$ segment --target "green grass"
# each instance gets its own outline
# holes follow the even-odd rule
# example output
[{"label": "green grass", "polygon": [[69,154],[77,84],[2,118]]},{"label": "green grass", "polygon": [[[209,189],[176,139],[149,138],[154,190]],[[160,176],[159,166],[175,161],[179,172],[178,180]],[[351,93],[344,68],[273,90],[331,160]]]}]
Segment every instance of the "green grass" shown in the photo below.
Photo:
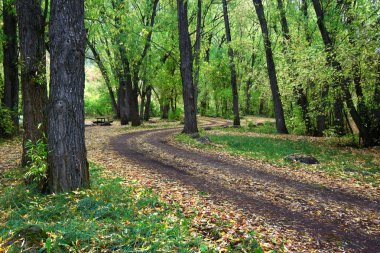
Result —
[{"label": "green grass", "polygon": [[[1,206],[0,231],[0,237],[6,240],[15,232],[29,225],[36,224],[48,233],[48,237],[43,240],[42,247],[46,247],[46,242],[52,243],[50,247],[52,252],[89,251],[97,252],[103,250],[128,252],[133,251],[150,252],[174,250],[180,252],[186,252],[194,250],[203,245],[201,239],[190,235],[189,228],[189,221],[183,214],[179,207],[161,202],[156,195],[150,189],[139,189],[133,185],[123,186],[121,178],[107,179],[102,177],[99,168],[91,168],[92,188],[69,193],[53,195],[42,195],[36,192],[31,188],[20,183],[13,186],[9,185],[2,189],[0,201]],[[23,174],[16,170],[6,174],[1,180],[11,182],[14,178],[19,178]],[[18,244],[14,244],[10,252],[18,252]]]},{"label": "green grass", "polygon": [[[92,165],[91,170],[91,189],[85,189],[72,192],[53,195],[43,195],[35,191],[33,186],[26,186],[19,180],[26,171],[20,169],[10,170],[0,176],[0,251],[21,252],[21,241],[14,242],[10,245],[6,246],[7,241],[11,240],[14,234],[31,225],[38,225],[47,234],[36,238],[29,238],[29,241],[34,241],[37,252],[216,252],[212,244],[205,240],[201,233],[194,234],[191,228],[192,217],[186,217],[179,205],[162,202],[152,190],[139,187],[135,184],[128,184],[119,178],[104,178],[102,170]],[[261,252],[254,236],[241,239],[238,244],[229,246],[231,251],[242,249],[249,252]]]},{"label": "green grass", "polygon": [[[232,154],[239,155],[243,155],[275,164],[306,168],[309,166],[322,170],[327,171],[332,175],[336,174],[345,177],[353,177],[365,182],[371,183],[377,186],[380,182],[380,163],[379,158],[372,154],[361,152],[351,152],[351,150],[305,140],[293,140],[265,137],[257,137],[237,136],[232,134],[230,135],[209,135],[211,142],[222,145],[224,150]],[[300,153],[312,155],[320,161],[320,165],[309,165],[293,164],[285,161],[283,157],[296,153]],[[212,148],[205,145],[200,144],[195,140],[183,134],[177,136],[177,139],[188,144],[202,148]]]}]

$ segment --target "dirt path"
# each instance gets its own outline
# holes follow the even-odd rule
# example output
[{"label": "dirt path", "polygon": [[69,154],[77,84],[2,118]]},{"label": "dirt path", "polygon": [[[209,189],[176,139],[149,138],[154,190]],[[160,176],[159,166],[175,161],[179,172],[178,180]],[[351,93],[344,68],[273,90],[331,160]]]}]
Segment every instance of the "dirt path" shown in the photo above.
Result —
[{"label": "dirt path", "polygon": [[[111,140],[111,145],[113,149],[123,156],[146,169],[157,172],[167,178],[176,180],[199,191],[208,193],[215,201],[226,201],[233,204],[248,214],[253,214],[263,219],[270,224],[284,230],[291,231],[302,237],[306,234],[314,240],[315,248],[325,252],[343,251],[360,252],[380,252],[380,200],[364,197],[344,189],[329,188],[319,184],[292,178],[280,173],[276,173],[256,167],[249,162],[241,163],[219,155],[205,153],[187,149],[171,143],[167,138],[180,131],[177,129],[157,129],[140,131],[121,135]],[[212,120],[207,124],[214,124],[221,123]]]}]

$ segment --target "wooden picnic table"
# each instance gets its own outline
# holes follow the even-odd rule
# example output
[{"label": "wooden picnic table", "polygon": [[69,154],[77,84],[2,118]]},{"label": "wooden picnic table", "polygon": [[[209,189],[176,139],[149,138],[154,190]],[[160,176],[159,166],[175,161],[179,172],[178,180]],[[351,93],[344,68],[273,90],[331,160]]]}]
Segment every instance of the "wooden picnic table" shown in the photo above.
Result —
[{"label": "wooden picnic table", "polygon": [[97,117],[95,121],[93,121],[94,124],[104,126],[108,126],[112,124],[113,122],[114,121],[110,121],[106,118],[102,117]]}]

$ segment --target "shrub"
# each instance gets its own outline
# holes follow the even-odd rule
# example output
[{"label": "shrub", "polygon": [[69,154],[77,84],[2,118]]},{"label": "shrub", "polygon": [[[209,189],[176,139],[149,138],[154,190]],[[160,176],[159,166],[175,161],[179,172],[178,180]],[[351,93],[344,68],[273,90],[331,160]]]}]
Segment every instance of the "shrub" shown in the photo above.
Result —
[{"label": "shrub", "polygon": [[16,130],[12,118],[12,113],[9,109],[4,106],[0,104],[0,137],[10,137],[15,134]]},{"label": "shrub", "polygon": [[169,114],[169,119],[172,120],[178,120],[176,121],[182,120],[183,116],[183,111],[180,109],[178,108],[174,111],[170,111]]},{"label": "shrub", "polygon": [[30,160],[28,170],[24,177],[27,183],[34,182],[40,185],[41,190],[46,181],[47,177],[47,149],[46,138],[43,138],[39,140],[34,144],[30,139],[26,143],[27,155]]}]

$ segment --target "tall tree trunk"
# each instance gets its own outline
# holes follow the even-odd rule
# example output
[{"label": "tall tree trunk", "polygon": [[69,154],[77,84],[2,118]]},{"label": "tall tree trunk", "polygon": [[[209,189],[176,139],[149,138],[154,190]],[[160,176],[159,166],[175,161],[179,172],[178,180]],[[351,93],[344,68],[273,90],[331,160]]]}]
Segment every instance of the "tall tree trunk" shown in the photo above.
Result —
[{"label": "tall tree trunk", "polygon": [[281,26],[284,39],[285,43],[289,42],[290,40],[290,35],[288,23],[286,17],[286,12],[284,7],[283,4],[282,0],[277,0],[278,6],[279,11],[280,11],[281,22]]},{"label": "tall tree trunk", "polygon": [[74,190],[81,187],[85,187],[89,186],[89,169],[85,144],[84,127],[84,93],[85,73],[84,69],[85,59],[85,49],[86,33],[84,25],[84,0],[51,0],[50,25],[49,31],[50,41],[50,82],[48,116],[48,174],[49,188],[50,192],[58,192]]},{"label": "tall tree trunk", "polygon": [[22,165],[25,166],[31,160],[27,155],[27,149],[26,144],[28,140],[35,144],[38,140],[42,140],[46,132],[47,126],[46,110],[47,102],[46,64],[46,52],[44,36],[45,21],[39,0],[17,0],[17,12],[19,28],[20,47],[21,67],[22,99],[23,103],[23,126],[24,130],[23,141],[23,146]]},{"label": "tall tree trunk", "polygon": [[[355,107],[353,100],[348,87],[349,80],[338,75],[337,79],[337,83],[340,87],[342,91],[343,95],[342,95],[345,102],[355,123],[359,130],[360,135],[363,140],[363,144],[366,146],[370,146],[374,144],[374,140],[370,133],[368,128],[364,125],[360,116],[358,112]],[[327,61],[338,73],[343,75],[343,70],[341,64],[337,61],[332,42],[330,35],[325,26],[324,21],[324,14],[321,6],[319,0],[312,0],[314,8],[317,18],[317,22],[323,41],[324,41],[325,49],[328,54]]]},{"label": "tall tree trunk", "polygon": [[195,71],[194,80],[195,98],[195,102],[196,114],[198,111],[198,100],[199,90],[198,86],[199,86],[200,65],[200,56],[201,42],[202,22],[202,1],[198,0],[197,5],[197,19],[196,36],[196,40],[194,49],[195,59]]},{"label": "tall tree trunk", "polygon": [[[120,101],[119,101],[121,121],[121,125],[125,125],[129,123],[129,119],[133,124],[138,125],[140,120],[138,114],[138,105],[134,103],[133,96],[133,89],[132,78],[130,68],[130,64],[127,56],[125,47],[123,45],[119,45],[119,50],[122,66],[122,73],[120,73],[120,86],[119,90],[120,94]],[[134,122],[131,121],[134,119]]]},{"label": "tall tree trunk", "polygon": [[190,37],[188,30],[188,8],[187,1],[181,0],[177,0],[178,27],[179,35],[180,64],[180,68],[182,81],[183,90],[184,112],[185,110],[184,127],[183,132],[189,134],[198,132],[195,105],[195,91],[193,83],[192,58],[192,53]]},{"label": "tall tree trunk", "polygon": [[4,79],[4,93],[3,102],[6,107],[12,112],[12,118],[16,129],[18,132],[19,124],[18,114],[19,92],[18,65],[17,34],[17,19],[15,13],[15,6],[13,1],[7,1],[3,0],[3,32],[5,38],[3,44],[3,57]]},{"label": "tall tree trunk", "polygon": [[234,123],[233,121],[234,126],[240,126],[239,105],[238,99],[237,80],[236,73],[236,69],[234,61],[234,51],[232,47],[231,46],[231,36],[229,20],[228,13],[227,0],[222,0],[223,6],[223,11],[225,27],[226,36],[228,48],[228,52],[230,63],[231,84],[233,99],[233,103]]},{"label": "tall tree trunk", "polygon": [[144,119],[145,121],[149,121],[150,117],[151,103],[152,87],[150,85],[147,87],[146,94],[146,99],[144,115]]},{"label": "tall tree trunk", "polygon": [[108,73],[106,68],[103,63],[97,50],[96,49],[94,44],[87,40],[87,44],[91,51],[94,57],[94,59],[100,70],[105,82],[107,88],[111,99],[112,107],[115,117],[118,117],[119,113],[118,111],[118,107],[114,93]]},{"label": "tall tree trunk", "polygon": [[276,120],[276,127],[278,132],[286,134],[288,133],[285,122],[284,114],[278,85],[277,80],[275,65],[273,58],[273,55],[268,31],[267,24],[264,12],[264,8],[261,0],[253,0],[256,11],[260,24],[262,32],[264,43],[266,55],[268,73],[272,95],[274,107],[274,111]]},{"label": "tall tree trunk", "polygon": [[141,121],[142,120],[144,120],[144,110],[146,95],[147,87],[145,87],[145,83],[142,88],[141,94],[140,97],[140,109],[139,113]]}]

